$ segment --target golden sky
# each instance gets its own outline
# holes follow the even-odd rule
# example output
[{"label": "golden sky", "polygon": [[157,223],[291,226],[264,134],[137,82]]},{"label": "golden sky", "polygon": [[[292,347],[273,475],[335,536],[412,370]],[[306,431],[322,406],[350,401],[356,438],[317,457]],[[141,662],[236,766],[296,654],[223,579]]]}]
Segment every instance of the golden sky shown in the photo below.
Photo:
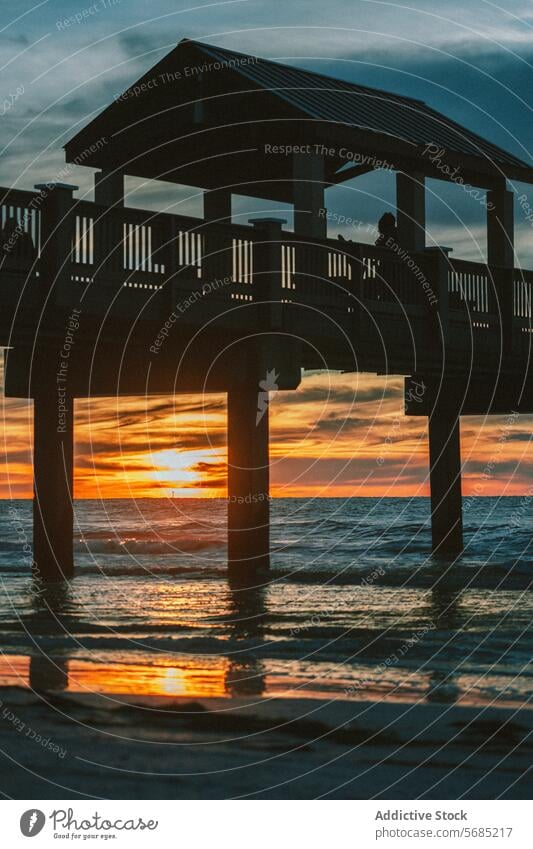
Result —
[{"label": "golden sky", "polygon": [[[271,400],[271,479],[273,496],[407,496],[428,494],[427,419],[403,416],[403,378],[352,374],[322,373],[305,376],[298,391],[277,393]],[[76,400],[76,428],[75,497],[85,498],[181,496],[190,498],[226,495],[226,400],[223,395]],[[463,493],[481,495],[524,494],[531,486],[531,467],[526,454],[531,436],[530,418],[516,417],[462,418]],[[3,398],[3,473],[0,497],[31,498],[32,403]]]}]

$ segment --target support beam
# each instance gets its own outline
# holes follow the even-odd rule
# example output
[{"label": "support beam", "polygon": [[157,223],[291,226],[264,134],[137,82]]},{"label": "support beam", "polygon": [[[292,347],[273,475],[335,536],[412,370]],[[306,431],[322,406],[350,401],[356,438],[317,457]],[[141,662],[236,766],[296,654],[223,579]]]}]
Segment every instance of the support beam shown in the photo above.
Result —
[{"label": "support beam", "polygon": [[124,207],[124,174],[116,171],[102,171],[95,173],[94,177],[95,181],[94,191],[95,203],[106,206],[111,206]]},{"label": "support beam", "polygon": [[231,224],[232,206],[232,196],[231,191],[224,189],[205,190],[203,197],[204,211],[204,220],[206,221]]},{"label": "support beam", "polygon": [[512,191],[503,188],[496,190],[487,191],[487,257],[489,265],[493,265],[506,268],[514,268],[514,197]]},{"label": "support beam", "polygon": [[41,393],[34,398],[34,452],[33,456],[34,474],[33,527],[34,568],[36,576],[44,580],[61,580],[73,576],[73,441],[74,400],[67,394],[63,396],[58,394],[57,387],[51,387],[49,391]]},{"label": "support beam", "polygon": [[[212,284],[217,279],[231,279],[233,272],[233,238],[231,232],[224,232],[224,228],[216,227],[205,227],[204,240],[205,249],[203,261],[203,267],[204,283]],[[221,224],[231,224],[232,208],[232,195],[230,190],[226,189],[205,190],[203,197],[203,216],[206,223]],[[171,238],[176,250],[178,245],[178,238],[177,233]],[[188,285],[186,278],[182,281],[184,285]],[[180,280],[178,275],[178,286]]]},{"label": "support beam", "polygon": [[514,199],[513,192],[503,188],[487,191],[487,258],[489,265],[494,267],[493,272],[495,303],[492,310],[500,316],[502,337],[502,355],[506,357],[512,354],[514,345],[513,330],[513,280],[514,258]]},{"label": "support beam", "polygon": [[283,308],[282,271],[283,264],[282,247],[282,241],[283,237],[282,226],[286,223],[285,219],[270,217],[249,219],[249,223],[253,225],[256,237],[254,244],[254,267],[253,271],[254,297],[258,305],[258,326],[265,331],[282,329],[284,312]]},{"label": "support beam", "polygon": [[396,176],[397,208],[397,223],[399,242],[401,246],[410,251],[420,251],[425,249],[426,229],[425,196],[425,178],[421,172],[404,173],[399,171]]},{"label": "support beam", "polygon": [[110,214],[103,213],[97,216],[94,223],[95,239],[95,272],[100,290],[110,288],[111,292],[116,293],[116,286],[113,281],[114,273],[121,266],[122,258],[117,249],[123,243],[123,223],[117,216],[113,214],[115,209],[124,207],[124,173],[105,170],[94,174],[94,191],[95,203],[105,207],[110,207]]},{"label": "support beam", "polygon": [[[33,692],[44,692],[52,690],[56,691],[64,691],[68,689],[69,678],[68,671],[68,660],[53,656],[49,656],[43,652],[42,654],[34,655],[30,656],[29,675],[29,685]],[[64,630],[61,636],[65,634]]]},{"label": "support beam", "polygon": [[41,254],[39,262],[39,281],[43,294],[50,295],[50,302],[53,306],[60,301],[65,306],[73,298],[73,289],[70,274],[70,262],[75,229],[75,200],[72,194],[79,188],[74,185],[59,183],[36,184],[35,189],[41,192],[42,200],[41,207]]},{"label": "support beam", "polygon": [[374,170],[374,165],[362,165],[356,164],[348,167],[344,167],[335,172],[330,182],[335,185],[341,184],[345,182],[366,174]]},{"label": "support beam", "polygon": [[445,409],[442,404],[435,408],[429,417],[429,446],[431,501],[432,545],[434,552],[444,554],[456,554],[463,550],[461,476],[460,431],[460,419],[457,413]]},{"label": "support beam", "polygon": [[327,238],[327,219],[325,213],[319,214],[324,208],[324,192],[325,178],[324,161],[322,156],[313,154],[294,154],[293,159],[293,192],[294,214],[294,229],[295,233],[313,238],[322,239]]},{"label": "support beam", "polygon": [[252,578],[269,567],[269,427],[268,392],[262,388],[265,384],[262,380],[260,384],[254,382],[228,392],[228,568],[231,576],[244,579]]}]

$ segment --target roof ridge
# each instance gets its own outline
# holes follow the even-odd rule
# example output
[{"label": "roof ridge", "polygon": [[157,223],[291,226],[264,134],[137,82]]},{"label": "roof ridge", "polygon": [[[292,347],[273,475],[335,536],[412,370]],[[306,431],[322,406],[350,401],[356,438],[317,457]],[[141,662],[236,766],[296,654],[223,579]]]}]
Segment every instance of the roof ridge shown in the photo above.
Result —
[{"label": "roof ridge", "polygon": [[[457,152],[511,163],[521,168],[531,168],[524,160],[430,105],[423,100],[352,82],[287,64],[195,40],[184,38],[177,45],[188,43],[194,45],[207,57],[220,61],[233,58],[253,59],[258,66],[264,68],[267,75],[270,69],[269,88],[294,107],[312,115],[309,106],[295,96],[295,92],[303,92],[304,99],[314,92],[325,91],[319,86],[303,86],[304,81],[330,83],[336,86],[331,98],[337,94],[364,97],[370,95],[376,101],[381,100],[393,109],[414,109],[419,112],[421,121],[433,121],[440,125],[444,134],[448,134],[447,146],[449,142],[450,134],[464,141],[463,147],[457,146]],[[402,117],[400,111],[397,117],[398,125],[392,133],[384,126],[374,126],[373,131],[390,134],[405,140],[410,136],[400,133]],[[244,62],[242,68],[237,64],[233,69],[244,79],[255,80],[253,69],[245,67]],[[302,86],[295,85],[296,79],[286,79],[289,73],[301,76]],[[285,85],[274,77],[274,69],[279,74],[286,74]],[[428,135],[420,144],[427,144],[430,139]],[[321,110],[325,115],[329,110]],[[455,144],[452,138],[452,150]]]},{"label": "roof ridge", "polygon": [[363,85],[347,80],[296,66],[289,65],[285,63],[222,47],[193,39],[184,38],[177,45],[187,43],[192,44],[204,50],[215,50],[224,53],[249,58],[284,69],[288,69],[327,81],[337,83],[341,83],[360,92],[378,93],[389,96],[397,100],[421,104],[427,106],[428,104],[421,99],[375,87]]}]

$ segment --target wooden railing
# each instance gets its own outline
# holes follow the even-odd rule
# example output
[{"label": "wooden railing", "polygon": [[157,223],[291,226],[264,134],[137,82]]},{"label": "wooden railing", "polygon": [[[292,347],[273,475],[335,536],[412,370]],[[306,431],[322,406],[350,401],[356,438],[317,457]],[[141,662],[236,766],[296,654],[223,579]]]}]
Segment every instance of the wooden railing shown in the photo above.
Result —
[{"label": "wooden railing", "polygon": [[18,270],[26,268],[32,264],[40,252],[41,229],[40,222],[39,193],[35,192],[0,188],[0,229],[1,233],[0,246],[0,260],[4,269]]},{"label": "wooden railing", "polygon": [[513,283],[513,314],[518,318],[531,319],[532,315],[533,276],[533,271],[515,269]]},{"label": "wooden railing", "polygon": [[[256,242],[259,237],[256,227],[228,224],[209,224],[202,219],[127,208],[102,206],[86,201],[73,201],[72,214],[71,281],[141,290],[155,291],[171,280],[175,286],[186,288],[199,287],[217,280],[232,284],[216,288],[218,297],[252,301],[256,296]],[[420,252],[412,255],[365,244],[330,240],[314,240],[280,231],[279,270],[279,299],[283,302],[318,303],[347,314],[355,311],[362,300],[377,309],[405,311],[411,307],[428,307],[428,289],[436,291],[434,253]],[[3,238],[0,244],[0,258],[3,270],[31,270],[38,275],[41,240],[42,196],[37,192],[0,189],[0,210]],[[498,311],[498,271],[483,264],[449,259],[445,264],[447,279],[444,283],[455,322],[470,322],[469,313],[475,314],[475,327],[487,329]],[[523,332],[531,332],[533,271],[515,270],[512,282],[512,314]]]},{"label": "wooden railing", "polygon": [[365,245],[361,247],[362,279],[362,297],[369,300],[375,300],[385,303],[397,303],[403,305],[422,306],[428,303],[423,284],[427,279],[425,258],[418,255],[399,254],[388,249]]},{"label": "wooden railing", "polygon": [[461,309],[466,308],[473,312],[490,313],[494,312],[495,296],[495,282],[488,266],[480,263],[449,259],[448,284],[450,308]]},{"label": "wooden railing", "polygon": [[75,231],[73,243],[72,262],[77,267],[86,266],[102,278],[110,274],[124,274],[124,286],[133,288],[156,283],[179,274],[190,281],[201,280],[208,275],[230,277],[237,284],[251,285],[253,280],[253,230],[249,227],[214,225],[205,226],[205,220],[132,209],[100,207],[93,204],[79,202],[75,209]]},{"label": "wooden railing", "polygon": [[290,301],[324,299],[333,303],[347,302],[347,298],[392,304],[423,305],[428,302],[422,283],[427,279],[422,258],[401,257],[388,250],[369,245],[328,240],[318,243],[301,236],[283,233],[281,272],[282,297]]},{"label": "wooden railing", "polygon": [[514,325],[513,329],[515,337],[513,343],[515,351],[530,362],[533,351],[533,330],[532,309],[533,287],[533,271],[515,269],[513,275],[513,305]]}]

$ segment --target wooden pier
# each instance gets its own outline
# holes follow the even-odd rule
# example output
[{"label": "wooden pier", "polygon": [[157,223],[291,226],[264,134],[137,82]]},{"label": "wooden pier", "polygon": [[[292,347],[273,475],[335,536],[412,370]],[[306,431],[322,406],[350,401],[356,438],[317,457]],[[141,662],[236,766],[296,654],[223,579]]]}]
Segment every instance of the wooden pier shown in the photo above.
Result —
[{"label": "wooden pier", "polygon": [[[246,64],[241,55],[186,40],[133,86],[141,90],[148,80],[209,57],[222,67],[179,84],[178,78],[134,96],[123,95],[66,145],[67,161],[96,169],[94,202],[76,198],[76,186],[51,181],[31,191],[0,189],[2,224],[17,222],[9,244],[0,245],[0,344],[5,347],[6,396],[34,400],[34,556],[37,574],[47,579],[73,575],[73,441],[76,397],[222,392],[228,396],[228,523],[230,572],[236,576],[259,573],[269,566],[269,472],[268,387],[296,391],[306,368],[405,375],[406,414],[428,417],[433,547],[454,554],[462,547],[460,416],[533,411],[531,301],[533,272],[514,267],[512,194],[507,178],[533,182],[530,167],[442,116],[431,125],[425,103],[370,90],[261,60]],[[486,191],[488,264],[453,259],[445,249],[425,248],[424,180],[438,173],[423,147],[441,142],[437,132],[446,133],[449,164],[459,163],[467,180]],[[398,245],[383,247],[328,238],[324,190],[369,170],[369,166],[346,167],[339,150],[347,145],[396,166]],[[204,217],[196,218],[129,208],[124,205],[124,176],[130,174],[204,188]],[[245,226],[231,221],[231,193],[248,194],[294,204],[294,231],[288,231],[279,217],[256,217]],[[343,96],[338,111],[364,95],[398,131],[363,128],[347,115],[326,117],[319,110],[328,91],[330,109],[335,108],[334,82]],[[299,151],[283,157],[265,153],[267,140]],[[409,139],[401,131],[406,113],[410,113]],[[315,153],[328,141],[327,153]]]}]

